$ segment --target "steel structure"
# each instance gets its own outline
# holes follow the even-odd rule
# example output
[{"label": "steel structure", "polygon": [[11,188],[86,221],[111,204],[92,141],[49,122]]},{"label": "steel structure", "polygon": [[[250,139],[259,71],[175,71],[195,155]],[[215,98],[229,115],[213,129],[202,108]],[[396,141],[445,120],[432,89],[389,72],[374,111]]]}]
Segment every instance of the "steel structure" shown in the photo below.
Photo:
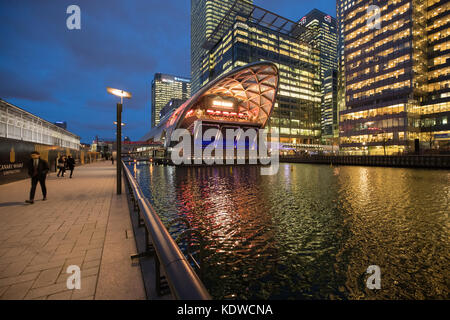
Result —
[{"label": "steel structure", "polygon": [[236,0],[232,7],[230,9],[227,15],[223,18],[221,22],[203,44],[202,47],[208,50],[212,49],[224,36],[236,21],[236,17],[239,16],[245,18],[248,22],[263,26],[272,30],[291,37],[305,40],[308,35],[307,29],[297,22],[295,22],[265,9],[244,1]]},{"label": "steel structure", "polygon": [[178,128],[192,129],[195,121],[200,120],[207,122],[264,128],[274,107],[279,81],[278,69],[275,64],[265,61],[250,64],[236,69],[215,79],[202,88],[193,96],[171,114],[164,118],[159,125],[150,131],[142,140],[147,141],[163,141],[166,148],[170,145],[170,140],[164,137],[170,137],[173,131]]}]

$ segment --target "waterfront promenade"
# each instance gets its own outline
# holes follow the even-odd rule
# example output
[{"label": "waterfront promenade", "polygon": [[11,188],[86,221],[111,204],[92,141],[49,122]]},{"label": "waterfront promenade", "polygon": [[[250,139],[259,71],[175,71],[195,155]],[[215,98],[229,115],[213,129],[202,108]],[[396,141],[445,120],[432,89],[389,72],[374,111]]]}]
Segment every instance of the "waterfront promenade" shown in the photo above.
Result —
[{"label": "waterfront promenade", "polygon": [[[54,172],[47,177],[48,201],[42,201],[40,186],[38,184],[34,205],[28,205],[24,203],[28,196],[30,187],[30,179],[0,185],[0,300],[15,299],[145,299],[146,297],[139,264],[131,264],[130,255],[135,253],[136,249],[127,201],[125,193],[119,196],[115,195],[115,167],[109,162],[98,162],[92,164],[76,167],[73,179],[66,178],[57,178]],[[66,285],[67,279],[71,274],[66,273],[68,265],[78,265],[81,270],[81,289],[68,290]]]}]

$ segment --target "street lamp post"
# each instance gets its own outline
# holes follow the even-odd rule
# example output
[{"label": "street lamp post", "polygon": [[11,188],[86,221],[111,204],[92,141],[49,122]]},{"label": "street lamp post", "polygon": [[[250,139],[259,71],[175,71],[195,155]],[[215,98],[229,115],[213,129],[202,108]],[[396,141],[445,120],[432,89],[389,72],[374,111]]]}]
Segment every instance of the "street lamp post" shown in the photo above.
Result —
[{"label": "street lamp post", "polygon": [[121,119],[123,103],[123,97],[130,99],[132,97],[131,93],[126,91],[107,87],[107,92],[116,96],[120,97],[120,103],[117,103],[117,110],[116,133],[117,155],[116,161],[117,183],[117,194],[121,194],[121,165],[122,167],[121,158],[121,135],[122,119]]}]

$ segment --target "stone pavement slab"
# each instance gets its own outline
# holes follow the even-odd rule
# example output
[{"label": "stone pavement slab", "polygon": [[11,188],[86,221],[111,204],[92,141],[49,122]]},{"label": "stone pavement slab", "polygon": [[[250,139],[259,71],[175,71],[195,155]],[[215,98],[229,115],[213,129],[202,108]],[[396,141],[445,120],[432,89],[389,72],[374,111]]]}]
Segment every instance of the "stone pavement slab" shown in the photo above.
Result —
[{"label": "stone pavement slab", "polygon": [[[37,187],[35,203],[31,205],[23,203],[29,193],[30,179],[0,185],[0,299],[142,299],[146,298],[143,282],[139,265],[131,264],[130,255],[136,252],[135,240],[127,236],[131,227],[129,208],[125,194],[119,196],[115,194],[115,167],[109,162],[98,162],[92,164],[76,167],[73,179],[56,177],[54,173],[49,175],[47,179],[48,201],[41,201],[41,189]],[[69,275],[66,268],[71,265],[78,265],[81,270],[81,289],[68,290],[66,282]]]}]

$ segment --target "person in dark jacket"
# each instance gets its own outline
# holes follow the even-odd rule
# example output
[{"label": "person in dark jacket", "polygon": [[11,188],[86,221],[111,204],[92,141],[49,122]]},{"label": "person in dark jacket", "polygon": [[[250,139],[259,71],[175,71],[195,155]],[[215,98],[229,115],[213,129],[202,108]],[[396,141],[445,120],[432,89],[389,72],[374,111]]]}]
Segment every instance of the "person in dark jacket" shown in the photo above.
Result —
[{"label": "person in dark jacket", "polygon": [[28,173],[31,178],[31,187],[29,200],[26,200],[26,202],[32,204],[34,203],[34,199],[37,183],[39,183],[41,187],[44,201],[48,199],[46,198],[47,192],[45,184],[46,177],[49,170],[49,166],[46,160],[40,159],[40,153],[35,151],[31,153],[31,158],[28,164]]},{"label": "person in dark jacket", "polygon": [[70,171],[70,178],[72,178],[73,173],[75,165],[75,159],[70,155],[69,154],[67,161],[67,167]]},{"label": "person in dark jacket", "polygon": [[57,165],[57,166],[59,170],[57,174],[57,178],[58,177],[60,176],[60,173],[63,178],[66,168],[66,160],[65,156],[61,156],[58,158]]}]

